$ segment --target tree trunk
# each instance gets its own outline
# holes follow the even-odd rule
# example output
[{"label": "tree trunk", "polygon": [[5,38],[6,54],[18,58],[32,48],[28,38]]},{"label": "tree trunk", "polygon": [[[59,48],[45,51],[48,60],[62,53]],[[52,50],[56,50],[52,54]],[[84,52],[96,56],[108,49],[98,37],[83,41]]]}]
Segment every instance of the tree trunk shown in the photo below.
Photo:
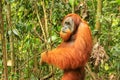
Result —
[{"label": "tree trunk", "polygon": [[4,23],[2,17],[2,0],[0,0],[0,28],[1,30],[0,31],[2,43],[2,47],[3,61],[3,65],[4,71],[3,76],[4,74],[4,80],[8,80],[8,75],[7,62],[7,56],[6,45],[6,41],[4,33]]}]

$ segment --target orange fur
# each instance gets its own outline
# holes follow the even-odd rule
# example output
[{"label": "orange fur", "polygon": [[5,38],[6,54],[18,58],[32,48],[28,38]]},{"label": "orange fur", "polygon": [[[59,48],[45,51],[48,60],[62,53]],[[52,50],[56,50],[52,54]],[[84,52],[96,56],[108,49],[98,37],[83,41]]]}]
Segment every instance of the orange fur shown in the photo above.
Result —
[{"label": "orange fur", "polygon": [[[62,80],[84,80],[84,67],[90,56],[90,55],[92,48],[92,41],[91,32],[87,23],[83,20],[76,14],[75,14],[71,13],[73,14],[69,14],[64,18],[63,22],[64,21],[66,17],[72,17],[73,20],[75,24],[74,28],[76,29],[75,35],[74,33],[71,37],[73,37],[73,41],[69,41],[65,42],[63,41],[58,47],[50,51],[42,53],[41,55],[41,59],[44,63],[45,62],[49,64],[52,64],[58,67],[63,70],[64,70],[64,74],[62,78]],[[63,33],[59,34],[62,35],[62,34]],[[65,37],[67,38],[66,35]],[[64,40],[64,36],[63,39]]]},{"label": "orange fur", "polygon": [[65,41],[67,41],[71,35],[71,32],[68,28],[66,32],[68,33],[62,33],[64,32],[60,31],[60,37]]}]

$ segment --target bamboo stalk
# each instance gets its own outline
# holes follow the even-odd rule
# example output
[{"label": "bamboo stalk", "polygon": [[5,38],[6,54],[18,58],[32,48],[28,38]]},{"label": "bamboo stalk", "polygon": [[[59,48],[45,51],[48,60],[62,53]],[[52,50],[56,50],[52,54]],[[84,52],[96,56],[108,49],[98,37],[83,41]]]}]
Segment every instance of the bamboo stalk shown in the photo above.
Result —
[{"label": "bamboo stalk", "polygon": [[10,38],[10,46],[11,60],[12,64],[11,69],[11,74],[12,72],[11,79],[12,80],[13,80],[12,77],[13,74],[15,74],[15,67],[14,69],[15,65],[14,52],[14,47],[13,36],[12,27],[11,14],[11,6],[9,2],[7,2],[7,13],[8,27],[9,31],[11,32],[9,36]]},{"label": "bamboo stalk", "polygon": [[100,31],[101,23],[100,22],[102,10],[102,0],[97,0],[97,10],[96,19],[95,30],[97,31],[95,36],[94,39],[94,43],[98,42],[98,36]]}]

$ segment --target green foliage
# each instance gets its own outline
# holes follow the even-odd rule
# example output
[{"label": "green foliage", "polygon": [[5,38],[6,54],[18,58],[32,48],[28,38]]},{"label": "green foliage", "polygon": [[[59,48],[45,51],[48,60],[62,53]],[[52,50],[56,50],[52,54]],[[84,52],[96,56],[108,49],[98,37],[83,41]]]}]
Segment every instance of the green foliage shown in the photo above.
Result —
[{"label": "green foliage", "polygon": [[119,5],[120,5],[120,0],[116,0]]},{"label": "green foliage", "polygon": [[[7,48],[8,54],[8,60],[11,59],[10,56],[10,50],[9,52],[10,46],[9,37],[12,31],[13,34],[14,44],[15,64],[15,68],[19,70],[13,75],[12,76],[14,80],[18,80],[22,78],[26,80],[37,80],[42,77],[49,74],[50,72],[48,65],[41,66],[39,63],[40,59],[40,53],[46,50],[46,45],[48,44],[53,48],[57,46],[61,41],[61,39],[59,36],[59,32],[61,28],[61,22],[64,16],[72,12],[71,10],[71,6],[75,6],[75,8],[80,5],[81,0],[68,0],[68,2],[64,2],[64,0],[56,0],[52,3],[53,0],[41,0],[37,2],[35,2],[38,9],[38,13],[43,26],[44,31],[45,29],[45,24],[43,7],[40,1],[44,1],[47,15],[48,23],[47,28],[48,26],[48,32],[46,32],[46,34],[48,33],[47,41],[45,42],[41,28],[39,24],[39,21],[36,14],[35,6],[33,2],[35,0],[29,0],[31,1],[25,0],[8,0],[9,3],[10,1],[11,7],[11,12],[12,30],[13,31],[8,30],[8,23],[6,19],[7,14],[6,11],[6,5],[4,1],[3,4],[3,15],[4,25],[6,33]],[[114,0],[116,1],[110,0],[103,0],[103,4],[101,20],[100,19],[101,25],[101,31],[99,37],[99,41],[101,45],[105,47],[106,52],[109,56],[109,60],[104,63],[99,64],[99,70],[98,74],[99,78],[105,79],[103,80],[109,80],[110,75],[115,75],[115,80],[120,79],[119,72],[120,74],[120,10],[118,9],[120,4],[120,0]],[[88,21],[91,27],[94,36],[94,34],[98,31],[94,31],[96,10],[97,2],[94,0],[87,0],[86,2],[88,9],[87,8],[88,14],[87,21]],[[54,76],[56,80],[59,80],[62,75],[62,71],[58,69],[55,68],[55,76]],[[2,75],[3,69],[2,60],[0,60],[0,75]],[[2,51],[1,47],[2,45],[0,43],[0,59],[2,59]],[[9,79],[11,76],[11,67],[9,67],[8,69]],[[92,76],[88,73],[90,76],[85,80],[92,80]],[[36,32],[38,32],[38,36],[35,32],[35,26],[36,28]],[[37,70],[35,66],[35,65],[37,64]],[[34,56],[37,55],[37,58]],[[38,38],[41,37],[42,39]],[[76,13],[79,14],[81,13]]]}]

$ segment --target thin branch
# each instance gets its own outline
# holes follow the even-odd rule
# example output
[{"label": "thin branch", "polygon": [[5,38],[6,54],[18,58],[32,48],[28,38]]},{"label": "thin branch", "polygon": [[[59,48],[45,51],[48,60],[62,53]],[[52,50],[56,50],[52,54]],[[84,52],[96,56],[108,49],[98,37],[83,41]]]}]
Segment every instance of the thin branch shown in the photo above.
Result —
[{"label": "thin branch", "polygon": [[[38,13],[37,1],[35,0],[34,2],[33,0],[35,12],[37,16],[39,23],[41,29],[44,37],[45,42],[46,40],[46,38],[45,31],[44,31],[42,23]],[[36,1],[36,2],[35,3],[35,1]]]},{"label": "thin branch", "polygon": [[55,74],[51,72],[52,73],[50,73],[39,80],[49,80],[49,78],[50,78]]},{"label": "thin branch", "polygon": [[35,34],[38,36],[41,41],[44,41],[37,31],[36,30],[36,25],[33,30],[34,30]]},{"label": "thin branch", "polygon": [[93,73],[88,64],[86,64],[86,68],[88,69],[86,69],[91,76],[92,76],[93,80],[97,80],[94,73]]},{"label": "thin branch", "polygon": [[52,24],[52,13],[54,5],[54,0],[52,0],[52,3],[50,11],[50,21]]},{"label": "thin branch", "polygon": [[43,8],[44,15],[45,25],[46,37],[48,37],[48,23],[46,10],[44,1],[41,1],[41,4]]},{"label": "thin branch", "polygon": [[37,54],[35,54],[35,55],[31,57],[27,60],[17,69],[16,68],[16,72],[18,70],[20,70],[24,68],[24,66],[27,66],[25,65],[29,62],[27,61],[33,60],[34,56],[41,57],[39,55],[41,54],[39,53]]}]

